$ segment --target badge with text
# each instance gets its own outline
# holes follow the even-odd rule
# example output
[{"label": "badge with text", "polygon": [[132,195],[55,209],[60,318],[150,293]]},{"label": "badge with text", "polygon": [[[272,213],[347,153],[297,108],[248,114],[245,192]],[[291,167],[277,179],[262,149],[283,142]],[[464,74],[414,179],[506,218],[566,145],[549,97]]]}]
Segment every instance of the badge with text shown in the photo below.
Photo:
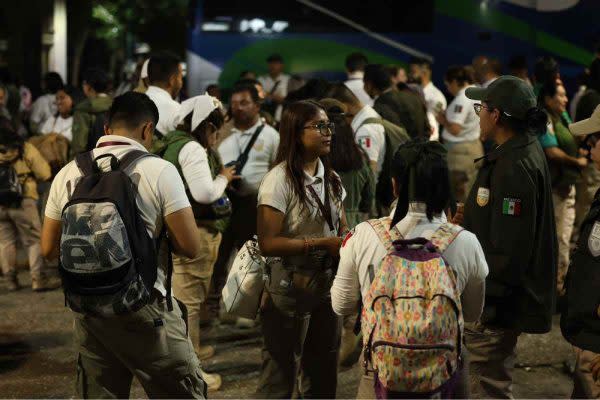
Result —
[{"label": "badge with text", "polygon": [[461,105],[455,105],[454,109],[454,113],[461,113],[463,109],[463,106]]},{"label": "badge with text", "polygon": [[596,257],[600,255],[600,222],[596,221],[593,226],[588,239],[588,248],[592,256]]},{"label": "badge with text", "polygon": [[486,206],[489,202],[490,192],[489,188],[479,187],[477,193],[476,201],[479,206],[482,207]]},{"label": "badge with text", "polygon": [[520,216],[521,212],[521,199],[515,198],[504,198],[503,200],[502,211],[503,215]]}]

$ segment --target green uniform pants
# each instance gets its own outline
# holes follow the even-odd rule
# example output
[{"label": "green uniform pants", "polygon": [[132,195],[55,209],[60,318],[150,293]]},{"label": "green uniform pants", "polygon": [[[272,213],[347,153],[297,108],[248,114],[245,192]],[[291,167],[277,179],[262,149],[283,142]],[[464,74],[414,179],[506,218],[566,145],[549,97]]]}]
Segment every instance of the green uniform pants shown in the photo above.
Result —
[{"label": "green uniform pants", "polygon": [[513,374],[516,357],[515,350],[520,332],[513,330],[493,328],[477,322],[465,324],[465,343],[468,351],[469,371],[471,386],[471,394],[473,398],[512,398]]},{"label": "green uniform pants", "polygon": [[158,293],[150,303],[135,313],[108,318],[104,318],[75,314],[74,329],[75,346],[78,352],[76,387],[77,398],[129,398],[133,375],[137,378],[150,398],[206,398],[206,385],[200,374],[200,364],[187,335],[185,322],[180,308],[175,301],[173,311],[167,311],[166,300]]},{"label": "green uniform pants", "polygon": [[474,161],[484,155],[482,142],[478,139],[473,141],[447,144],[448,150],[447,158],[452,190],[456,201],[461,202],[465,202],[471,188],[474,183],[477,176],[478,168]]},{"label": "green uniform pants", "polygon": [[337,383],[337,366],[341,327],[341,320],[332,309],[330,299],[324,299],[309,312],[293,313],[281,311],[269,297],[261,311],[261,317],[264,342],[262,352],[262,368],[256,398],[290,398],[294,397],[311,398],[335,398]]}]

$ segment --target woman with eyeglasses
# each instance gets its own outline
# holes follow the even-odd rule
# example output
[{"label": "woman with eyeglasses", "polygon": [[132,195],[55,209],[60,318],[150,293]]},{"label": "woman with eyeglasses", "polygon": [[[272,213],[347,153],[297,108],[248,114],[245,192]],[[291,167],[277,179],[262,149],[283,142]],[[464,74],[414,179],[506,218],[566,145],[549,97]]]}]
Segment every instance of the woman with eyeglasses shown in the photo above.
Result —
[{"label": "woman with eyeglasses", "polygon": [[334,126],[321,105],[313,101],[298,101],[287,106],[283,113],[280,128],[281,140],[277,157],[277,165],[263,178],[258,195],[258,242],[263,256],[267,257],[268,278],[261,307],[261,315],[264,341],[262,370],[256,398],[289,398],[293,396],[309,398],[335,398],[337,382],[337,363],[341,326],[341,322],[331,308],[330,290],[337,265],[336,261],[346,227],[343,205],[345,194],[341,181],[330,165],[329,157]]},{"label": "woman with eyeglasses", "polygon": [[[222,233],[226,228],[231,210],[229,200],[225,194],[225,189],[231,181],[238,178],[235,174],[235,167],[224,167],[216,150],[217,131],[223,125],[224,117],[221,104],[215,97],[203,95],[188,99],[182,103],[178,116],[180,122],[176,130],[169,133],[155,145],[153,151],[175,165],[182,176],[194,213],[204,249],[200,257],[192,259],[173,254],[173,292],[175,297],[187,307],[189,336],[200,361],[214,356],[215,350],[213,346],[201,346],[200,341],[200,318],[202,306],[207,300],[213,268],[217,258]],[[210,390],[217,390],[221,385],[221,377],[217,374],[209,374],[203,371],[202,376]]]},{"label": "woman with eyeglasses", "polygon": [[451,183],[454,197],[457,201],[464,202],[477,175],[477,168],[473,160],[484,155],[482,143],[480,139],[479,119],[473,107],[474,101],[468,98],[465,94],[466,89],[470,87],[474,81],[471,71],[463,66],[450,66],[446,72],[444,82],[448,91],[454,98],[448,107],[437,115],[437,120],[443,128],[441,136],[448,151],[447,157]]},{"label": "woman with eyeglasses", "polygon": [[476,235],[482,246],[489,268],[489,274],[486,280],[486,296],[483,314],[477,323],[465,325],[465,338],[471,361],[472,394],[473,398],[511,398],[516,344],[521,333],[545,333],[551,330],[556,294],[557,243],[552,196],[550,172],[537,135],[545,131],[546,114],[538,108],[536,98],[530,86],[523,80],[510,76],[501,76],[486,88],[467,88],[466,97],[481,102],[474,106],[480,117],[481,136],[494,142],[497,146],[478,162],[480,166],[478,175],[465,204],[463,227]]}]

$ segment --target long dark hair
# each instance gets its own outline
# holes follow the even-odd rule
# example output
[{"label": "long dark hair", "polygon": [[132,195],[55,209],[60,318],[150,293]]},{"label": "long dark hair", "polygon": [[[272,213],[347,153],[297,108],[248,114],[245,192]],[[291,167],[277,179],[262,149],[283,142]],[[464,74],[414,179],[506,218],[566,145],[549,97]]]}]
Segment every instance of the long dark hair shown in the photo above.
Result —
[{"label": "long dark hair", "polygon": [[435,214],[439,214],[450,205],[452,209],[452,193],[449,178],[449,172],[446,157],[446,150],[439,142],[435,142],[422,138],[415,138],[400,146],[394,156],[392,163],[392,174],[396,181],[399,191],[398,201],[391,225],[395,225],[406,216],[410,202],[415,201],[426,203],[426,214],[430,222]]},{"label": "long dark hair", "polygon": [[338,173],[351,171],[361,169],[367,159],[366,155],[362,149],[356,143],[353,130],[351,126],[347,121],[345,117],[345,106],[339,101],[332,99],[324,99],[319,102],[325,109],[330,120],[335,123],[335,133],[332,138],[330,158],[333,169]]},{"label": "long dark hair", "polygon": [[[295,193],[299,198],[301,206],[305,207],[313,203],[308,198],[305,188],[304,175],[304,150],[301,139],[305,124],[315,117],[321,110],[325,111],[321,105],[314,101],[310,100],[304,100],[292,103],[284,110],[281,120],[280,127],[280,143],[276,159],[277,163],[285,163],[285,167],[286,175]],[[321,156],[320,158],[324,167],[324,176],[337,201],[341,201],[342,193],[342,186],[339,178],[332,168],[329,156]]]},{"label": "long dark hair", "polygon": [[218,152],[208,146],[208,140],[207,135],[209,124],[213,124],[218,131],[223,126],[224,122],[224,116],[220,108],[216,108],[198,125],[194,131],[191,130],[191,122],[193,113],[189,113],[183,120],[178,127],[180,129],[188,133],[205,148],[206,152],[214,156],[218,155]]}]

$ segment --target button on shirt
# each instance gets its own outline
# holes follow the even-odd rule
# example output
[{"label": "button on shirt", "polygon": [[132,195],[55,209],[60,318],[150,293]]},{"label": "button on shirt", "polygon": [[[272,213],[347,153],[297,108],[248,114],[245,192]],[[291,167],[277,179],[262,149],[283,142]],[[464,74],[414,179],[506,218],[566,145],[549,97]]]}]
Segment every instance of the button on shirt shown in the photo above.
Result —
[{"label": "button on shirt", "polygon": [[355,133],[355,140],[363,149],[366,153],[370,161],[377,162],[376,179],[382,168],[385,155],[385,132],[383,125],[375,123],[362,124],[367,118],[382,118],[371,106],[364,106],[354,117],[351,124],[352,128]]},{"label": "button on shirt", "polygon": [[[150,236],[157,239],[163,227],[163,219],[168,215],[190,206],[181,177],[173,164],[157,157],[146,157],[136,162],[131,169],[131,174],[139,176],[136,201],[140,215]],[[52,184],[45,212],[46,216],[55,220],[61,220],[63,208],[69,200],[78,181],[82,174],[74,160],[59,171]],[[139,143],[126,137],[114,135],[102,136],[98,144],[105,142],[121,142],[127,144],[102,147],[93,149],[94,157],[108,153],[113,154],[120,159],[128,152],[132,150],[148,151]],[[166,259],[166,251],[162,251],[159,257],[159,267],[156,281],[154,287],[166,297],[165,283]],[[104,169],[109,169],[109,159],[102,159],[99,164]]]},{"label": "button on shirt", "polygon": [[155,86],[150,86],[146,92],[146,94],[155,104],[159,113],[159,119],[156,128],[161,134],[165,135],[176,129],[176,128],[179,123],[178,114],[180,107],[180,103],[172,99],[171,95],[163,89]]},{"label": "button on shirt", "polygon": [[[332,305],[335,312],[341,315],[351,314],[355,309],[359,299],[366,296],[370,288],[369,265],[378,268],[381,261],[387,254],[386,249],[373,228],[368,222],[363,222],[348,234],[340,251],[340,261],[337,274],[331,289]],[[475,235],[469,231],[463,230],[446,249],[443,255],[457,275],[457,288],[461,294],[464,317],[467,321],[477,320],[483,309],[485,294],[485,280],[488,273],[488,266],[481,246]],[[427,217],[425,204],[419,203],[411,203],[407,215],[396,226],[402,237],[409,239],[419,237],[430,238],[440,225],[447,222],[446,217],[443,213],[434,217],[431,222]],[[394,210],[391,215],[393,219]]]},{"label": "button on shirt", "polygon": [[465,93],[467,86],[459,91],[446,110],[446,118],[448,122],[458,124],[462,126],[462,129],[458,136],[453,135],[444,128],[442,134],[443,139],[449,142],[458,143],[477,140],[480,136],[479,118],[475,112],[474,107],[475,101],[468,98]]},{"label": "button on shirt", "polygon": [[430,81],[426,86],[423,87],[423,92],[427,108],[427,117],[429,121],[430,126],[433,128],[433,132],[430,138],[432,140],[438,140],[439,136],[439,125],[435,117],[437,111],[446,109],[447,105],[447,101],[445,97],[441,91]]},{"label": "button on shirt", "polygon": [[373,106],[373,99],[368,95],[364,89],[364,80],[363,82],[364,73],[360,70],[348,75],[348,80],[344,83],[364,105]]},{"label": "button on shirt", "polygon": [[[265,125],[256,140],[248,155],[248,159],[242,171],[237,171],[242,177],[241,184],[239,190],[239,195],[248,195],[257,193],[262,179],[274,163],[279,143],[279,133],[269,125]],[[231,134],[219,145],[218,150],[224,165],[236,160],[243,152],[250,141],[254,132],[264,123],[259,119],[255,125],[245,131],[241,131],[234,127]]]}]

